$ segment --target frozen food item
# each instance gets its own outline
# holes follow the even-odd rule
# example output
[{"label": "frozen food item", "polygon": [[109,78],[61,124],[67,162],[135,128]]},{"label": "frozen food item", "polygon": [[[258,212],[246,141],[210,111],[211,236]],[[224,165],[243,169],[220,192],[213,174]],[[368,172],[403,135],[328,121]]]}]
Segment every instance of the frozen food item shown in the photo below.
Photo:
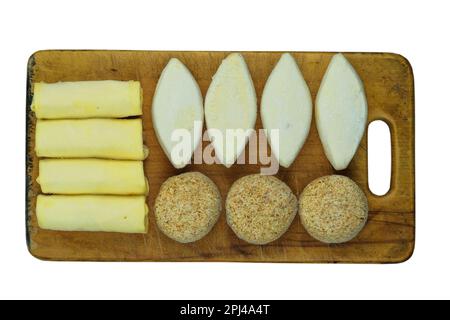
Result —
[{"label": "frozen food item", "polygon": [[148,150],[144,147],[142,133],[143,131],[141,119],[85,119],[83,120],[37,120],[36,125],[35,150],[38,157],[63,158],[85,158],[87,157],[132,160],[142,160],[146,158]]},{"label": "frozen food item", "polygon": [[278,160],[281,166],[288,168],[293,163],[304,144],[308,136],[310,128],[312,116],[312,102],[309,89],[295,60],[289,53],[283,54],[267,80],[262,96],[261,107],[261,116],[264,128],[273,153]]},{"label": "frozen food item", "polygon": [[287,185],[276,177],[257,174],[253,174],[241,178],[234,182],[228,193],[226,201],[226,211],[228,224],[238,237],[243,240],[252,244],[263,245],[276,240],[282,236],[288,229],[296,215],[298,207],[298,203],[295,196]]},{"label": "frozen food item", "polygon": [[218,189],[214,182],[204,175],[198,172],[190,172],[171,177],[164,182],[161,187],[155,202],[155,211],[156,221],[159,228],[165,235],[174,240],[183,243],[189,243],[199,240],[208,234],[216,223],[219,217],[221,210],[221,197]]},{"label": "frozen food item", "polygon": [[255,90],[252,79],[244,59],[242,55],[238,53],[232,53],[222,61],[208,89],[205,100],[205,116],[208,132],[212,141],[216,156],[221,163],[228,167],[232,166],[244,149],[252,132],[255,125],[257,114],[257,100]]},{"label": "frozen food item", "polygon": [[310,235],[320,241],[326,243],[341,243],[349,241],[358,235],[365,225],[368,218],[368,202],[364,192],[360,189],[358,185],[349,178],[339,175],[332,175],[319,178],[308,184],[302,193],[299,200],[299,212],[302,224]]},{"label": "frozen food item", "polygon": [[354,68],[342,54],[336,54],[332,59],[324,76],[317,95],[315,106],[315,113],[317,129],[326,155],[333,167],[337,170],[343,170],[347,167],[355,154],[365,131],[367,122],[368,108],[363,83]]},{"label": "frozen food item", "polygon": [[86,231],[109,232],[134,233],[146,233],[148,222],[147,216],[148,212],[145,196],[78,195],[38,195],[37,199],[36,212],[39,227],[43,229],[63,231]]},{"label": "frozen food item", "polygon": [[65,82],[49,83],[39,82],[34,84],[32,107],[38,119],[56,119],[79,118],[119,118],[131,116],[137,116],[142,114],[142,89],[139,81],[125,81],[103,80],[101,81],[85,81]]},{"label": "frozen food item", "polygon": [[[189,163],[193,153],[198,146],[202,139],[203,121],[203,99],[199,86],[190,72],[182,62],[175,58],[172,58],[163,70],[157,85],[153,99],[152,110],[152,117],[154,129],[159,142],[165,153],[175,168],[182,168]],[[187,145],[182,145],[183,141],[188,141]]]},{"label": "frozen food item", "polygon": [[92,159],[41,159],[39,162],[39,176],[37,180],[41,187],[43,193],[58,194],[105,194],[128,195],[142,195],[147,194],[148,190],[147,180],[144,173],[143,161],[114,160]]}]

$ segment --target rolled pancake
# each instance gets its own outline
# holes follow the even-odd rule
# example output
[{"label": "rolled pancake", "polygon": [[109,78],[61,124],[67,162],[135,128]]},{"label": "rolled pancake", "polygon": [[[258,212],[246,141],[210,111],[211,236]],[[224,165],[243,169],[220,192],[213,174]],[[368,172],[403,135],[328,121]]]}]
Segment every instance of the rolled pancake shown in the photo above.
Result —
[{"label": "rolled pancake", "polygon": [[110,196],[88,195],[74,195],[70,196],[62,195],[39,195],[37,198],[36,213],[39,227],[43,229],[65,231],[87,231],[110,232],[133,233],[146,233],[148,222],[147,217],[148,211],[145,196]]},{"label": "rolled pancake", "polygon": [[147,194],[148,189],[142,161],[114,160],[86,159],[44,159],[39,161],[39,176],[36,181],[40,184],[43,193],[66,194],[93,194],[142,195]]},{"label": "rolled pancake", "polygon": [[84,120],[38,120],[36,124],[36,133],[35,150],[38,157],[63,158],[103,158],[133,160],[141,160],[145,159],[147,152],[143,145],[142,130],[142,119],[86,119]]},{"label": "rolled pancake", "polygon": [[136,81],[124,81],[105,80],[101,81],[85,81],[69,82],[47,83],[34,83],[33,100],[31,108],[39,119],[85,118],[118,118],[132,116],[137,116],[142,114],[142,91],[140,82]]}]

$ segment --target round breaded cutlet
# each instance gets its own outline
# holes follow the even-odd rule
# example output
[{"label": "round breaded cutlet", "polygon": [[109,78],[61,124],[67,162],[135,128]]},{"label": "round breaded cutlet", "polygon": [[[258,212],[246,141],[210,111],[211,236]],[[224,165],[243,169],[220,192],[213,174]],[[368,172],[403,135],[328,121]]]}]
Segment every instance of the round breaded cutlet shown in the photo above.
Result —
[{"label": "round breaded cutlet", "polygon": [[211,230],[218,220],[221,210],[221,198],[219,190],[212,180],[206,176],[198,172],[190,172],[171,177],[164,182],[161,187],[155,202],[155,212],[157,225],[162,232],[170,238],[182,243],[188,243],[196,241],[207,235]]},{"label": "round breaded cutlet", "polygon": [[288,229],[296,215],[298,207],[297,200],[295,196],[287,185],[276,177],[257,174],[242,177],[234,182],[228,193],[226,201],[226,211],[228,224],[238,237],[243,240],[252,244],[261,245],[274,241],[281,237]]},{"label": "round breaded cutlet", "polygon": [[300,197],[299,202],[299,214],[303,225],[309,234],[316,239],[325,243],[343,243],[349,241],[358,235],[365,225],[368,218],[368,204],[367,199],[364,193],[354,181],[347,177],[339,175],[331,175],[319,178],[313,181],[305,188]]}]

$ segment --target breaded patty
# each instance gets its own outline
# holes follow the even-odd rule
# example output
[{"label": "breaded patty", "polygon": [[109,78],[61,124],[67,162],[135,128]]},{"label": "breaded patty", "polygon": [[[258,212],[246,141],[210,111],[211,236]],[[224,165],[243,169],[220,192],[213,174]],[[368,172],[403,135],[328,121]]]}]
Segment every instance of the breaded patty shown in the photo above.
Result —
[{"label": "breaded patty", "polygon": [[349,241],[355,237],[364,227],[368,218],[368,204],[367,199],[364,193],[355,182],[345,176],[335,175],[330,175],[319,178],[313,181],[305,188],[300,197],[299,202],[299,212],[303,226],[311,236],[322,242],[329,243],[341,243]]},{"label": "breaded patty", "polygon": [[155,209],[156,221],[159,228],[163,233],[172,239],[182,243],[187,243],[196,241],[202,238],[209,233],[218,220],[221,210],[221,197],[218,188],[211,179],[198,172],[190,172],[171,177],[162,184],[155,202]]},{"label": "breaded patty", "polygon": [[239,238],[253,244],[263,245],[273,241],[282,236],[288,229],[296,215],[298,207],[297,200],[295,196],[287,185],[276,177],[255,174],[243,177],[236,181],[230,189],[226,201],[226,207],[227,221],[229,225]]}]

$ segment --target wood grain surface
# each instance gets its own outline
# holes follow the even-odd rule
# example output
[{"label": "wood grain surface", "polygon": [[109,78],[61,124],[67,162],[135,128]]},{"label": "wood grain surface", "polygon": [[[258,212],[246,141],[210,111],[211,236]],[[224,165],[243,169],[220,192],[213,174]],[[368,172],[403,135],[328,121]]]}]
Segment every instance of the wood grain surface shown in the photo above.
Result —
[{"label": "wood grain surface", "polygon": [[[39,51],[30,58],[28,68],[27,99],[27,214],[27,239],[30,253],[37,258],[49,260],[106,261],[211,261],[353,263],[394,263],[406,261],[413,254],[415,239],[415,184],[414,161],[414,81],[411,67],[406,59],[399,55],[387,53],[349,53],[345,54],[364,82],[369,108],[369,122],[380,119],[386,121],[391,129],[392,143],[392,176],[391,189],[387,195],[380,197],[374,195],[368,190],[367,145],[367,135],[364,136],[356,155],[348,168],[340,173],[355,180],[368,196],[370,213],[368,224],[357,238],[346,244],[329,245],[318,242],[308,235],[297,217],[286,234],[278,240],[265,246],[250,245],[238,239],[227,225],[224,211],[212,232],[200,241],[190,244],[179,244],[165,236],[157,229],[153,212],[154,200],[163,181],[173,175],[188,171],[199,171],[210,177],[218,186],[224,200],[231,184],[237,179],[245,175],[259,172],[261,165],[235,165],[228,169],[221,165],[190,165],[182,170],[176,170],[170,164],[157,141],[151,119],[151,105],[155,87],[161,72],[170,58],[177,57],[188,67],[199,84],[204,97],[214,74],[223,59],[229,52],[90,51]],[[43,230],[38,227],[35,212],[36,196],[41,191],[35,179],[38,175],[38,160],[34,151],[35,115],[29,110],[32,97],[31,83],[41,81],[49,82],[105,79],[126,80],[139,80],[144,90],[143,116],[145,144],[150,148],[150,155],[145,162],[145,171],[150,183],[148,203],[150,209],[148,234],[89,233],[85,232],[60,232]],[[306,185],[317,177],[335,173],[325,156],[313,121],[309,136],[299,156],[289,169],[280,169],[277,176],[288,184],[298,196]],[[302,71],[314,100],[324,73],[333,53],[305,52],[294,52],[294,56]],[[253,79],[259,102],[267,78],[280,56],[281,52],[243,52]],[[258,115],[257,128],[261,128],[261,121]]]}]

